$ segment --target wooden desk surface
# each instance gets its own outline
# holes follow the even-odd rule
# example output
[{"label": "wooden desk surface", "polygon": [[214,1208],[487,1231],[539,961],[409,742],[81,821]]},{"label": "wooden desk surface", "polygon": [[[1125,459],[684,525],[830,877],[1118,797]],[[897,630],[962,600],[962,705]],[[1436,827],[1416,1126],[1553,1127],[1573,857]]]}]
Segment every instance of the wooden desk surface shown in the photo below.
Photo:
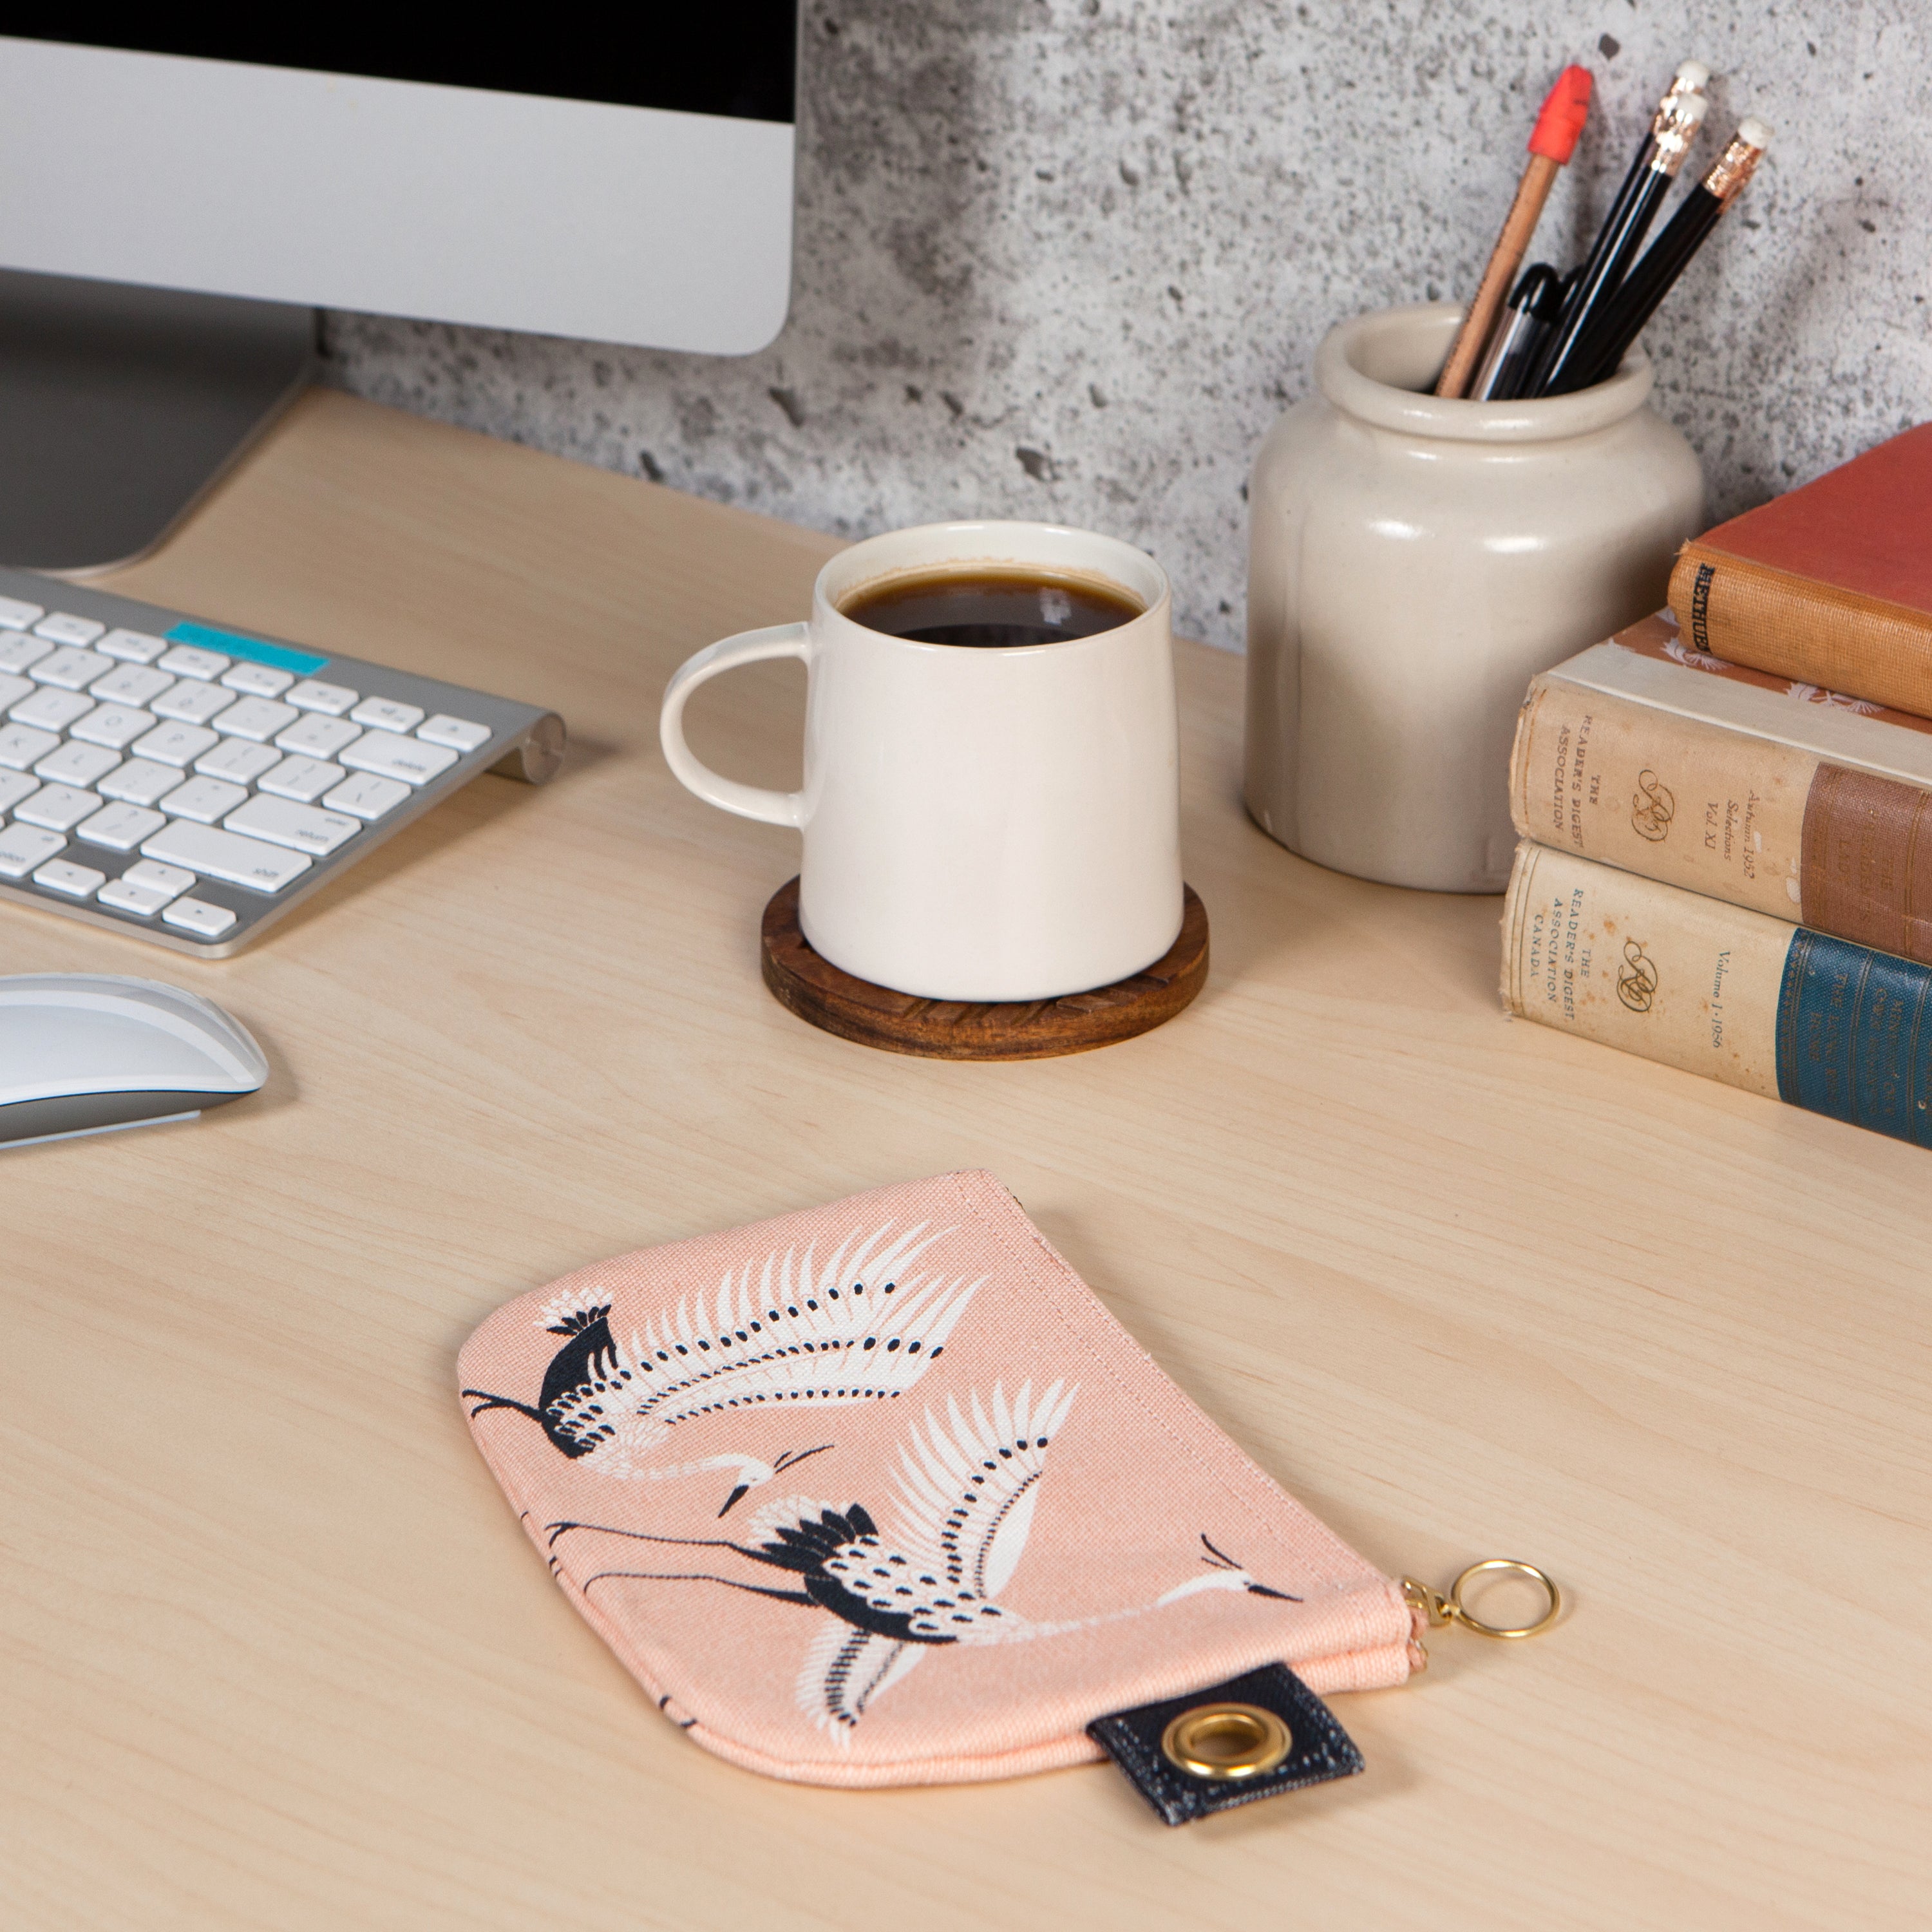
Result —
[{"label": "wooden desk surface", "polygon": [[[1928,1283],[1932,1163],[1908,1148],[1499,1017],[1496,902],[1369,887],[1299,862],[1252,827],[1235,802],[1240,664],[1184,648],[1187,870],[1213,914],[1215,970],[1198,1005],[1159,1034],[1087,1057],[998,1068],[908,1061],[814,1034],[758,983],[758,913],[796,862],[793,835],[725,818],[680,790],[656,749],[657,699],[674,664],[715,635],[800,614],[825,538],[320,393],[305,402],[173,543],[116,586],[250,626],[556,706],[578,749],[547,790],[487,778],[390,844],[248,956],[206,967],[15,907],[0,908],[0,968],[151,973],[207,990],[257,1031],[274,1070],[266,1094],[198,1124],[0,1158],[8,1256],[0,1282],[0,1915],[10,1928],[885,1928],[1905,1926],[1922,1910],[1928,1864]],[[1540,1562],[1570,1593],[1567,1623],[1528,1646],[1443,1634],[1411,1686],[1339,1702],[1370,1765],[1365,1778],[1168,1832],[1108,1768],[980,1787],[856,1795],[779,1786],[713,1761],[662,1720],[548,1580],[468,1441],[452,1380],[460,1340],[498,1302],[591,1258],[968,1164],[994,1169],[1162,1364],[1265,1466],[1378,1563],[1439,1582],[1491,1553]],[[776,668],[712,686],[694,730],[706,756],[770,783],[794,766],[799,686]]]}]

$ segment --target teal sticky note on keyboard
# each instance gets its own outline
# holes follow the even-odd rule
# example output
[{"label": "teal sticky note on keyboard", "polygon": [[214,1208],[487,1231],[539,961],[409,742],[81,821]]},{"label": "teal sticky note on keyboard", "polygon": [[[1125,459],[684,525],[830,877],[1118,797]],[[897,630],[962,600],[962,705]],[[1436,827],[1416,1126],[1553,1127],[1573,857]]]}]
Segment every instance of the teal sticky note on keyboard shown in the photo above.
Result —
[{"label": "teal sticky note on keyboard", "polygon": [[311,676],[325,668],[330,661],[327,657],[266,642],[198,622],[182,620],[164,633],[168,640],[212,650],[304,676]]}]

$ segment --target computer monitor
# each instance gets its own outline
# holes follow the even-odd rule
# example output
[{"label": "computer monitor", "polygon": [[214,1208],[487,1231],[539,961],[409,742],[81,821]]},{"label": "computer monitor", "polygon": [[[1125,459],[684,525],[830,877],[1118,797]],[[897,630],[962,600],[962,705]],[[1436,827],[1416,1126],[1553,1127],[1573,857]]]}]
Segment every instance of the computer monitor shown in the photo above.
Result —
[{"label": "computer monitor", "polygon": [[0,562],[69,570],[110,565],[148,547],[307,374],[317,305],[718,355],[753,352],[777,334],[788,306],[792,221],[796,0],[706,0],[702,8],[550,7],[517,27],[334,24],[325,11],[286,25],[184,25],[149,9],[112,10],[106,32],[10,30],[0,38]]}]

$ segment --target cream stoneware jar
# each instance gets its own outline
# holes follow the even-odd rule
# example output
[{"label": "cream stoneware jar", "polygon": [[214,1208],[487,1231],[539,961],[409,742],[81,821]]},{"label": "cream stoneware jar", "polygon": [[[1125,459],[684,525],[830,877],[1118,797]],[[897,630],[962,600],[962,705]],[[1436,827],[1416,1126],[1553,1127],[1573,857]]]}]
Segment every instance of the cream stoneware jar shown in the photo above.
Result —
[{"label": "cream stoneware jar", "polygon": [[1365,314],[1331,330],[1316,355],[1317,394],[1288,412],[1263,442],[1252,478],[1245,796],[1250,812],[1271,836],[1316,862],[1370,880],[1433,890],[1486,892],[1504,889],[1514,848],[1506,775],[1516,714],[1531,676],[1662,605],[1676,550],[1703,525],[1703,486],[1699,462],[1683,436],[1648,406],[1654,378],[1647,360],[1634,351],[1607,381],[1573,395],[1516,403],[1442,400],[1428,393],[1461,320],[1456,305],[1429,304]]}]

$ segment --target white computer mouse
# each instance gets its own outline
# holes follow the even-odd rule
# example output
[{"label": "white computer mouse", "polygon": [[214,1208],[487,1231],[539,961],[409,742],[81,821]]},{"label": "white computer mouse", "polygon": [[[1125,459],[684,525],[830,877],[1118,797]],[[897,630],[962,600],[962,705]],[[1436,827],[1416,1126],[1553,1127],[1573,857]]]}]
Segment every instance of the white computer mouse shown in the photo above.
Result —
[{"label": "white computer mouse", "polygon": [[208,1000],[168,984],[120,976],[58,973],[0,977],[0,1148],[192,1118],[206,1108],[258,1090],[268,1078],[268,1064],[259,1046],[242,1027]]}]

